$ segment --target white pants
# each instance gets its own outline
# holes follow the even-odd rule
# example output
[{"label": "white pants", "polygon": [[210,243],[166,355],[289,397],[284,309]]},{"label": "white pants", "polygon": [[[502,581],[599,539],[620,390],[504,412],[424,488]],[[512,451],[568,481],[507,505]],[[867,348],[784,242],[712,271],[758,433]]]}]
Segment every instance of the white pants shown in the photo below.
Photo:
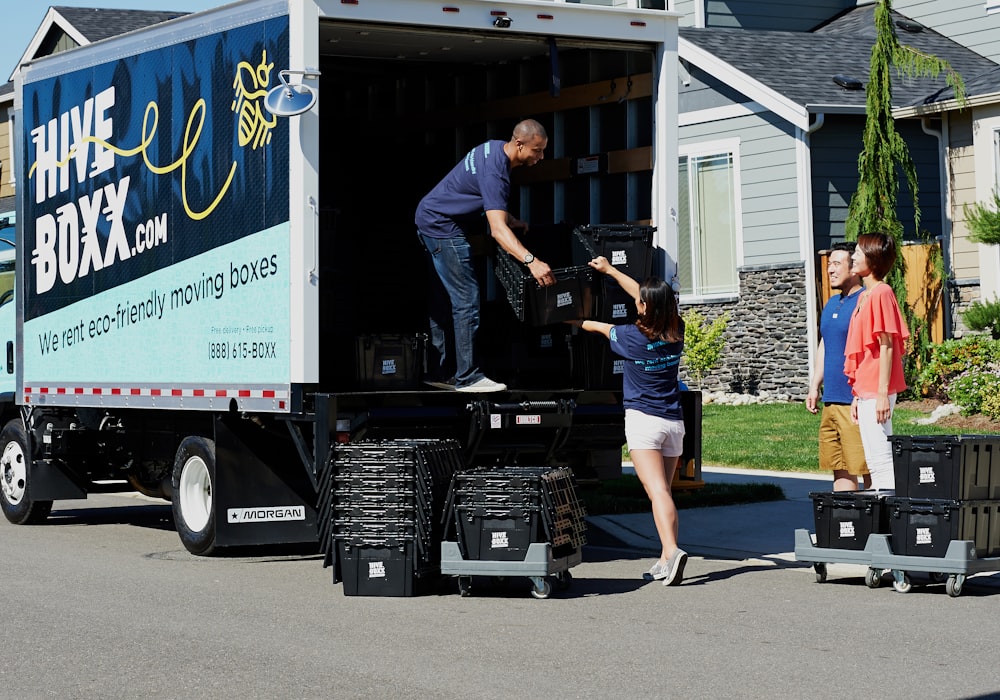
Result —
[{"label": "white pants", "polygon": [[[895,490],[892,444],[889,439],[893,432],[891,416],[885,423],[878,423],[876,417],[876,399],[859,399],[857,405],[858,420],[865,457],[872,480],[872,488],[882,490]],[[895,410],[896,394],[889,395],[890,409]]]}]

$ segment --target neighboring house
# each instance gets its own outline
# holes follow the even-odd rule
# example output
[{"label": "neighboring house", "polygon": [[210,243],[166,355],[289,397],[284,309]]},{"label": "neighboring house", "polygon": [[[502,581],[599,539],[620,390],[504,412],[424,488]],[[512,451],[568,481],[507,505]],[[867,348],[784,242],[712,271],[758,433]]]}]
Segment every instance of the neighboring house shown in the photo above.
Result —
[{"label": "neighboring house", "polygon": [[961,312],[976,300],[988,300],[1000,297],[1000,246],[976,244],[970,241],[964,208],[977,202],[993,207],[992,194],[1000,188],[1000,66],[966,80],[967,103],[963,108],[955,99],[954,90],[946,89],[894,111],[894,116],[901,121],[940,119],[943,151],[948,180],[947,201],[951,230],[951,277],[950,283],[955,319],[955,335],[960,336],[966,329],[961,320]]},{"label": "neighboring house", "polygon": [[[13,108],[13,79],[21,64],[49,55],[143,28],[181,16],[188,13],[175,12],[65,7],[53,6],[48,9],[17,65],[12,70],[8,82],[0,87],[0,212],[8,210],[2,199],[15,194],[16,174],[13,165],[13,135],[10,130],[10,113]],[[14,210],[13,203],[8,209]]]},{"label": "neighboring house", "polygon": [[[810,32],[718,28],[724,17],[706,15],[717,26],[681,28],[680,37],[680,267],[684,308],[697,308],[710,318],[731,312],[725,360],[704,388],[729,389],[732,381],[748,374],[758,378],[760,388],[802,397],[807,390],[820,304],[818,253],[844,237],[847,208],[857,183],[857,160],[861,146],[870,55],[875,36],[873,4],[815,3],[837,12],[838,4],[852,7]],[[939,140],[941,123],[907,119],[897,125],[918,168],[922,232],[938,238],[950,232]],[[918,26],[896,14],[901,42],[949,61],[964,77],[979,75],[997,66],[994,62],[929,29]],[[893,105],[904,106],[945,86],[944,79],[912,79],[894,75]],[[786,8],[795,3],[774,1],[758,3],[726,2],[739,26],[765,26],[760,10]],[[917,238],[905,181],[900,190],[900,216],[909,239]],[[790,14],[775,17],[773,25],[788,26]],[[707,2],[709,11],[724,4]]]}]

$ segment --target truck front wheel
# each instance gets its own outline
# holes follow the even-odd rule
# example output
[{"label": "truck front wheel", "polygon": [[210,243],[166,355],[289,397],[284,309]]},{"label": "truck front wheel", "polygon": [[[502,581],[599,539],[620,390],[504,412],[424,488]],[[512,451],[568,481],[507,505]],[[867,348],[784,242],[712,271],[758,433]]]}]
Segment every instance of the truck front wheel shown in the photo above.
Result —
[{"label": "truck front wheel", "polygon": [[31,500],[29,479],[30,467],[30,450],[22,422],[16,419],[8,422],[0,434],[0,441],[2,448],[0,455],[0,505],[6,518],[13,524],[35,524],[43,522],[52,510],[53,501],[35,501]]},{"label": "truck front wheel", "polygon": [[216,537],[214,491],[213,486],[215,471],[215,448],[214,441],[201,437],[189,436],[182,441],[176,454],[172,475],[172,507],[176,529],[185,548],[193,554],[208,556],[214,551]]}]

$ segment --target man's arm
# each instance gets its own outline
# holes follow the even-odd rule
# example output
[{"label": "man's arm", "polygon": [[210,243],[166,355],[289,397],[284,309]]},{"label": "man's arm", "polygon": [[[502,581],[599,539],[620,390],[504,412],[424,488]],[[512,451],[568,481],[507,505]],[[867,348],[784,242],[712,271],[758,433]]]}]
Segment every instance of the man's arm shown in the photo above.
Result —
[{"label": "man's arm", "polygon": [[[519,240],[508,223],[509,214],[502,210],[487,210],[486,215],[492,236],[501,248],[514,257],[517,261],[522,262],[530,252]],[[536,258],[528,266],[529,271],[537,282],[543,286],[549,286],[555,283],[555,279],[548,264]],[[517,227],[527,228],[524,223],[510,217]]]},{"label": "man's arm", "polygon": [[824,378],[825,350],[825,344],[821,338],[817,348],[812,377],[810,381],[809,390],[806,400],[806,407],[811,413],[815,414],[818,412],[817,403],[819,396],[819,390]]}]

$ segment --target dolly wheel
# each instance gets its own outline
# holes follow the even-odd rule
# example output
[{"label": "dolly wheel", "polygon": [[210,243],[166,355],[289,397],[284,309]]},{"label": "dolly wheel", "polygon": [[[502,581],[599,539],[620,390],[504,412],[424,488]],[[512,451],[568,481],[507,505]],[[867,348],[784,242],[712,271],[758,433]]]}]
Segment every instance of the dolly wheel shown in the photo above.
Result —
[{"label": "dolly wheel", "polygon": [[460,576],[457,578],[459,591],[461,597],[469,597],[471,593],[471,577],[467,576]]},{"label": "dolly wheel", "polygon": [[901,593],[908,593],[912,588],[912,584],[909,576],[904,572],[901,577],[894,580],[893,585],[895,591]]},{"label": "dolly wheel", "polygon": [[533,587],[531,591],[532,596],[537,599],[545,599],[550,596],[552,589],[551,585],[547,580],[543,579],[539,581],[533,578]]},{"label": "dolly wheel", "polygon": [[555,573],[553,576],[553,580],[557,591],[566,591],[570,586],[572,579],[572,575],[568,570]]},{"label": "dolly wheel", "polygon": [[878,588],[881,583],[881,578],[883,571],[880,569],[870,568],[866,571],[865,578],[865,582],[868,587],[872,589]]},{"label": "dolly wheel", "polygon": [[814,563],[814,570],[817,583],[822,583],[826,581],[827,577],[827,564],[822,562]]},{"label": "dolly wheel", "polygon": [[966,576],[962,574],[950,575],[946,582],[946,590],[949,596],[954,598],[959,597],[962,591]]}]

